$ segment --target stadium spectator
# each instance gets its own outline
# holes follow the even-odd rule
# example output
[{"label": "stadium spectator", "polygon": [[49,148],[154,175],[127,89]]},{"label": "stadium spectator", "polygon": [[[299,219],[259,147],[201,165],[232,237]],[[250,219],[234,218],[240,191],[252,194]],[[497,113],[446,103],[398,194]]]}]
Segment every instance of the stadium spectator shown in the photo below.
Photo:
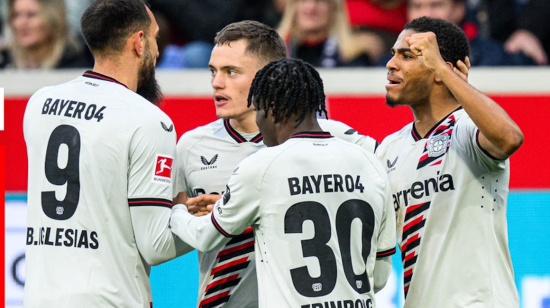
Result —
[{"label": "stadium spectator", "polygon": [[278,31],[286,43],[289,57],[301,59],[317,67],[330,68],[348,66],[370,66],[372,61],[369,56],[376,57],[380,51],[378,49],[379,45],[376,41],[372,44],[364,42],[351,32],[346,9],[342,0],[288,0]]},{"label": "stadium spectator", "polygon": [[214,46],[212,43],[217,31],[230,23],[245,20],[255,20],[273,26],[279,22],[281,16],[277,8],[284,4],[279,0],[234,0],[230,1],[224,0],[180,0],[176,1],[170,0],[150,0],[151,4],[154,10],[164,14],[172,26],[174,35],[167,51],[171,54],[167,58],[168,63],[161,62],[161,68],[170,65],[174,67],[180,65],[187,68],[207,68],[211,50]]},{"label": "stadium spectator", "polygon": [[[252,226],[253,232],[248,232],[256,241],[255,261],[258,274],[259,307],[327,307],[329,301],[335,307],[376,307],[374,293],[385,285],[390,271],[386,262],[395,251],[395,220],[387,175],[375,156],[359,147],[334,137],[322,129],[316,117],[317,113],[325,113],[325,98],[322,81],[317,71],[310,65],[298,59],[283,59],[270,63],[259,71],[253,81],[248,96],[248,105],[256,110],[256,121],[267,147],[246,158],[237,166],[228,182],[226,191],[208,216],[196,217],[188,213],[184,204],[175,205],[172,211],[171,228],[180,238],[203,251],[217,250]],[[318,270],[307,269],[307,259],[318,262]],[[231,253],[236,255],[235,248],[217,255],[224,258]],[[302,230],[307,221],[310,228]]]},{"label": "stadium spectator", "polygon": [[85,49],[69,31],[67,22],[65,5],[63,0],[9,0],[8,7],[8,22],[11,32],[11,40],[8,45],[2,52],[5,59],[4,67],[22,69],[40,69],[59,68],[92,67],[92,61]]},{"label": "stadium spectator", "polygon": [[466,20],[466,0],[408,0],[407,13],[407,17],[409,21],[424,16],[442,19],[459,26],[463,29],[469,41],[470,47],[470,61],[472,66],[500,66],[523,65],[533,64],[531,60],[521,53],[511,54],[505,52],[504,47],[501,43],[491,39],[481,37],[476,24]]},{"label": "stadium spectator", "polygon": [[[286,58],[286,48],[284,42],[274,29],[255,21],[243,21],[230,24],[219,32],[214,41],[216,45],[212,51],[209,65],[212,76],[211,82],[216,110],[216,116],[220,119],[185,133],[177,143],[177,166],[175,170],[174,194],[178,203],[185,203],[185,197],[180,201],[179,197],[185,194],[189,197],[190,212],[208,213],[208,205],[216,201],[225,190],[228,179],[239,162],[250,155],[265,147],[262,141],[263,138],[255,121],[256,115],[254,108],[247,106],[247,100],[252,81],[259,70],[271,61]],[[199,293],[197,307],[207,306],[223,303],[225,308],[257,307],[258,303],[256,268],[254,260],[254,240],[250,229],[216,251],[205,253],[199,251]],[[320,119],[319,123],[323,129],[342,139],[360,145],[372,154],[378,144],[374,139],[359,134],[348,126],[340,122]],[[235,264],[219,275],[211,275],[212,271],[228,263]],[[245,259],[250,261],[241,263]]]},{"label": "stadium spectator", "polygon": [[459,27],[443,20],[422,17],[409,22],[398,38],[392,50],[394,55],[387,65],[386,103],[390,106],[408,106],[412,111],[414,121],[399,131],[386,137],[375,152],[387,169],[397,217],[398,243],[401,249],[404,271],[405,308],[440,308],[485,307],[518,308],[519,304],[508,245],[506,214],[510,175],[508,159],[524,142],[521,130],[499,105],[467,83],[453,68],[463,67],[468,55],[468,39]]},{"label": "stadium spectator", "polygon": [[[161,95],[155,79],[155,62],[158,55],[156,39],[158,28],[155,18],[142,0],[96,0],[85,12],[82,18],[83,34],[96,59],[94,69],[67,83],[41,89],[30,98],[25,111],[23,127],[28,157],[28,210],[25,259],[26,273],[24,296],[24,307],[56,307],[63,308],[86,307],[153,307],[149,278],[150,266],[162,263],[184,253],[188,247],[169,230],[170,209],[172,205],[171,167],[175,154],[176,134],[170,118],[151,102],[157,102]],[[147,100],[135,92],[145,93]]]},{"label": "stadium spectator", "polygon": [[371,54],[372,61],[378,65],[385,65],[387,59],[379,59],[390,50],[398,35],[402,29],[406,22],[406,0],[346,0],[345,3],[347,7],[351,25],[356,33],[368,43],[366,44],[377,46],[377,56]]},{"label": "stadium spectator", "polygon": [[538,65],[547,65],[550,52],[550,24],[548,21],[550,14],[550,1],[546,0],[483,0],[479,1],[468,1],[469,9],[474,12],[474,20],[479,24],[482,36],[492,38],[504,44],[505,50],[510,53],[516,53],[521,52],[531,59]]}]

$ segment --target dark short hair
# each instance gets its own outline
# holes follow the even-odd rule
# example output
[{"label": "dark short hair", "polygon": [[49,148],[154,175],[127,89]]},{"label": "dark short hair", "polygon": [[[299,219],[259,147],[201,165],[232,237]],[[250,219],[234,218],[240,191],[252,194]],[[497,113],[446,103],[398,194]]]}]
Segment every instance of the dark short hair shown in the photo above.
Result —
[{"label": "dark short hair", "polygon": [[461,28],[449,22],[443,20],[426,17],[421,17],[416,19],[415,19],[405,25],[405,30],[409,29],[418,32],[431,32],[435,33],[442,58],[447,62],[452,63],[455,67],[458,60],[464,61],[469,54],[469,45],[467,37]]},{"label": "dark short hair", "polygon": [[268,63],[272,61],[278,60],[286,57],[286,46],[283,40],[277,32],[272,28],[262,23],[256,21],[246,20],[229,24],[216,34],[214,41],[215,45],[223,45],[243,39],[247,41],[246,53],[251,54]]},{"label": "dark short hair", "polygon": [[151,23],[151,20],[146,9],[147,3],[143,0],[96,0],[85,11],[81,19],[81,24],[82,32],[88,46],[93,53],[98,52],[105,52],[112,51],[117,52],[123,49],[129,35],[142,30],[147,36],[147,31]]},{"label": "dark short hair", "polygon": [[275,123],[284,123],[294,115],[299,117],[296,120],[296,126],[303,122],[308,115],[317,112],[326,117],[325,98],[323,82],[319,74],[315,68],[309,64],[299,59],[290,59],[284,58],[270,63],[257,72],[250,89],[248,99],[248,108],[253,104],[257,110],[265,110],[267,115],[267,110],[272,110],[273,114],[273,119]]}]

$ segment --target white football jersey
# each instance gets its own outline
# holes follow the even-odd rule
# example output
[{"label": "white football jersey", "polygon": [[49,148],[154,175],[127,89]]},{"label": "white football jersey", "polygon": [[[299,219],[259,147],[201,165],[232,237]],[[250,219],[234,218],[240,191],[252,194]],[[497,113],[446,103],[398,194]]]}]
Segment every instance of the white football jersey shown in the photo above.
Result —
[{"label": "white football jersey", "polygon": [[43,88],[31,97],[26,108],[23,125],[29,163],[28,186],[28,222],[26,242],[26,279],[24,299],[24,307],[150,307],[152,303],[148,274],[150,266],[146,263],[156,264],[176,257],[176,241],[168,227],[172,202],[171,168],[175,153],[176,136],[170,118],[158,108],[112,78],[89,71],[82,76],[59,86]]},{"label": "white football jersey", "polygon": [[264,149],[244,159],[233,172],[223,197],[214,207],[211,217],[213,223],[220,233],[230,237],[241,234],[248,226],[254,226],[255,248],[259,295],[259,307],[341,307],[375,307],[374,292],[372,288],[375,258],[390,255],[395,251],[395,223],[387,176],[375,156],[357,146],[332,137],[327,132],[305,132],[297,134],[281,145]]},{"label": "white football jersey", "polygon": [[387,170],[390,179],[394,205],[397,217],[398,242],[401,248],[404,271],[405,308],[512,307],[519,306],[508,245],[506,219],[506,207],[509,179],[509,160],[495,160],[479,146],[478,139],[479,131],[465,111],[459,108],[440,122],[423,138],[416,131],[412,123],[384,139],[376,153]]},{"label": "white football jersey", "polygon": [[[246,157],[265,147],[261,133],[253,137],[248,141],[232,127],[229,120],[220,119],[205,126],[199,127],[184,134],[180,139],[177,146],[177,156],[175,172],[174,195],[182,191],[193,197],[202,194],[222,194],[226,189],[226,185],[234,168]],[[197,307],[251,308],[258,307],[257,284],[254,249],[254,238],[250,228],[240,236],[234,238],[223,248],[215,252],[204,253],[199,252],[199,265],[200,271]],[[338,121],[326,120],[317,120],[323,129],[345,140],[359,145],[373,154],[377,144],[375,140],[367,136],[361,135],[348,126]]]}]

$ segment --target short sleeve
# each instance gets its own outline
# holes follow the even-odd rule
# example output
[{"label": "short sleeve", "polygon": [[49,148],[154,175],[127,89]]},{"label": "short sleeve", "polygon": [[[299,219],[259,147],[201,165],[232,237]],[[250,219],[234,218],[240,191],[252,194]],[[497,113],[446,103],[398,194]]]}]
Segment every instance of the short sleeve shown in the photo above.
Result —
[{"label": "short sleeve", "polygon": [[354,129],[347,125],[341,122],[333,120],[318,120],[320,125],[323,130],[328,132],[332,135],[350,143],[356,144],[362,147],[370,153],[374,153],[379,143],[374,139],[368,136],[363,135],[359,133]]},{"label": "short sleeve", "polygon": [[188,196],[191,196],[191,192],[188,190],[188,186],[186,166],[189,150],[186,143],[185,134],[178,142],[176,148],[176,157],[174,165],[175,165],[173,175],[172,177],[174,181],[173,184],[173,196],[175,197],[178,193],[182,192],[186,192]]},{"label": "short sleeve", "polygon": [[469,163],[489,171],[503,170],[505,167],[505,160],[499,160],[494,158],[485,150],[481,146],[479,142],[479,130],[470,117],[465,115],[457,122],[453,138],[456,140],[451,140],[452,144],[454,142],[459,146],[453,147],[453,148],[461,152],[460,157],[471,162]]},{"label": "short sleeve", "polygon": [[263,173],[263,168],[258,168],[259,163],[257,159],[257,153],[248,157],[239,164],[234,170],[227,185],[226,190],[222,197],[216,204],[212,212],[212,221],[217,230],[226,237],[231,237],[241,234],[246,228],[259,223],[260,217],[260,192]]},{"label": "short sleeve", "polygon": [[381,258],[392,255],[396,252],[396,218],[394,213],[393,200],[391,196],[389,180],[386,177],[386,183],[384,203],[384,208],[383,217],[382,217],[379,231],[378,240],[377,258]]},{"label": "short sleeve", "polygon": [[[172,169],[174,166],[176,136],[174,131],[168,131],[164,130],[160,123],[159,117],[151,117],[154,118],[141,125],[134,131],[130,141],[128,175],[128,198],[131,206],[134,205],[148,203],[148,205],[164,205],[171,208],[172,202]],[[167,116],[160,119],[168,126],[173,125]],[[166,200],[170,204],[165,204]]]}]

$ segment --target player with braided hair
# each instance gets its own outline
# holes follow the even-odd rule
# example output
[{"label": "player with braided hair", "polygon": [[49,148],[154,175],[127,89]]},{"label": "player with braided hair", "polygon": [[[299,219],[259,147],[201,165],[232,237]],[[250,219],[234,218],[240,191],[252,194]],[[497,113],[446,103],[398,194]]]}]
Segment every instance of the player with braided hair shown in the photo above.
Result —
[{"label": "player with braided hair", "polygon": [[[261,93],[266,93],[266,96],[261,103],[265,104],[259,109],[272,109],[275,123],[277,123],[293,114],[300,114],[296,121],[298,126],[303,121],[308,114],[318,112],[319,116],[326,115],[324,87],[318,72],[309,65],[301,61],[277,61],[269,64],[257,73],[255,80],[252,84],[248,99],[248,106],[251,106],[254,95],[258,96]],[[293,70],[292,74],[276,74],[276,77],[271,77],[275,70],[289,70]],[[282,101],[278,104],[273,103],[277,96]],[[315,80],[315,83],[307,83],[306,80]],[[299,91],[303,88],[305,91]]]},{"label": "player with braided hair", "polygon": [[188,213],[185,205],[179,204],[172,209],[171,228],[181,239],[202,251],[214,250],[230,241],[252,225],[255,242],[256,269],[258,273],[259,307],[376,307],[374,293],[383,287],[389,275],[390,257],[395,251],[395,220],[387,175],[375,156],[358,146],[341,140],[322,130],[315,115],[324,108],[323,82],[312,66],[296,59],[281,59],[264,67],[255,75],[247,103],[256,109],[256,121],[267,147],[247,157],[235,168],[222,198],[216,203],[212,212],[205,216],[197,217]]}]

